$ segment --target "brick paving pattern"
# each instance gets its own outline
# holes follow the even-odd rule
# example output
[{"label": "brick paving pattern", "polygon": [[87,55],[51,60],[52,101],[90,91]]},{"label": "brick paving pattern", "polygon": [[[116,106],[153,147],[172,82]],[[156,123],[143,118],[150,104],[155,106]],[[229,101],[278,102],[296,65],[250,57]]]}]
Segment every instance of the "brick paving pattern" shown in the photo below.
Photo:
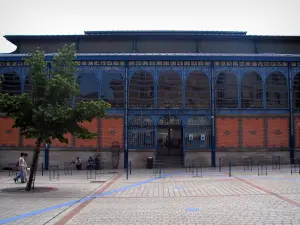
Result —
[{"label": "brick paving pattern", "polygon": [[[92,183],[86,180],[85,174],[75,174],[71,176],[61,177],[59,181],[49,181],[48,176],[38,177],[38,186],[45,186],[58,187],[59,191],[44,193],[32,193],[16,194],[0,192],[0,220],[29,212],[38,209],[56,205],[96,194],[96,198],[84,203],[79,203],[22,219],[6,224],[57,224],[78,224],[82,225],[89,224],[185,224],[281,224],[300,224],[300,174],[290,175],[288,168],[283,168],[279,171],[269,171],[268,176],[257,176],[257,170],[243,172],[243,168],[234,167],[232,171],[232,177],[228,176],[228,167],[221,172],[205,169],[203,173],[203,178],[193,177],[191,173],[185,173],[185,170],[167,171],[176,173],[161,179],[155,179],[151,170],[134,170],[127,181],[124,171],[119,171],[121,177],[117,180],[115,175],[107,173],[98,179],[107,180],[105,184],[101,183]],[[7,180],[7,175],[1,174],[0,179],[1,189],[9,186],[13,187],[21,184],[15,184]],[[101,196],[99,190],[106,184],[105,195]]]}]

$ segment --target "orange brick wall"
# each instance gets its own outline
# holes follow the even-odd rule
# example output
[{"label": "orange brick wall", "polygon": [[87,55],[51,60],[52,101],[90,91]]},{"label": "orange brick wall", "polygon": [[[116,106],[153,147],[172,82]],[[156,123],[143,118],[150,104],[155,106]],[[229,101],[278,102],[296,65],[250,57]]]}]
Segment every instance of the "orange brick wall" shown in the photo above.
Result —
[{"label": "orange brick wall", "polygon": [[68,147],[72,146],[72,136],[71,134],[67,134],[64,136],[67,140],[68,138],[68,144],[64,143],[62,143],[57,139],[52,140],[51,148],[52,147]]},{"label": "orange brick wall", "polygon": [[231,147],[238,147],[239,143],[238,142],[238,135],[239,131],[238,124],[238,118],[217,118],[216,121],[216,139],[217,147],[220,148],[226,147],[224,148]]},{"label": "orange brick wall", "polygon": [[296,117],[295,120],[294,128],[295,142],[295,147],[300,148],[300,117]]},{"label": "orange brick wall", "polygon": [[28,139],[24,138],[23,141],[23,146],[26,147],[31,147],[35,146],[35,143],[36,139]]},{"label": "orange brick wall", "polygon": [[262,118],[243,118],[242,121],[242,127],[243,147],[245,148],[249,147],[253,148],[257,147],[259,148],[264,147],[264,119]]},{"label": "orange brick wall", "polygon": [[14,121],[12,118],[6,117],[0,117],[0,145],[5,146],[18,146],[19,144],[19,137],[20,137],[18,128],[12,128]]},{"label": "orange brick wall", "polygon": [[[97,147],[98,145],[98,140],[96,136],[94,139],[90,140],[76,138],[75,144],[76,142],[76,147]],[[88,129],[90,132],[97,133],[98,131],[98,119],[96,118],[91,121],[93,122],[83,122],[81,125]]]},{"label": "orange brick wall", "polygon": [[109,148],[112,147],[112,143],[114,142],[118,142],[120,145],[120,147],[123,147],[123,128],[124,130],[123,118],[103,118],[101,122],[101,147],[105,148]]},{"label": "orange brick wall", "polygon": [[289,122],[288,118],[269,118],[267,119],[268,123],[268,147],[272,148],[281,147],[288,147],[289,145]]}]

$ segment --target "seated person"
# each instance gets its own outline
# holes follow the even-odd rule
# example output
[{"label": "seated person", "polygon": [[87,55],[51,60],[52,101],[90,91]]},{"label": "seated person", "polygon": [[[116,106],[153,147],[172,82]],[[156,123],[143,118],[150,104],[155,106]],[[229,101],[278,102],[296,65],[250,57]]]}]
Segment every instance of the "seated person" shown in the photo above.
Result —
[{"label": "seated person", "polygon": [[94,163],[94,161],[92,157],[90,156],[88,160],[88,163],[87,168],[89,169],[93,169]]}]

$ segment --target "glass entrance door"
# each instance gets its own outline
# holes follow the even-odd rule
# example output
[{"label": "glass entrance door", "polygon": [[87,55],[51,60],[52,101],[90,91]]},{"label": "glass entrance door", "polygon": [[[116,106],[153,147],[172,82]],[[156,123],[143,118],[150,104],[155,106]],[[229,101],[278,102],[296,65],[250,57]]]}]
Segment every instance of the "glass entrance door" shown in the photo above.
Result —
[{"label": "glass entrance door", "polygon": [[158,150],[158,155],[165,156],[180,156],[182,153],[182,127],[180,126],[171,126],[167,127],[164,127],[158,128],[158,138],[157,142]]}]

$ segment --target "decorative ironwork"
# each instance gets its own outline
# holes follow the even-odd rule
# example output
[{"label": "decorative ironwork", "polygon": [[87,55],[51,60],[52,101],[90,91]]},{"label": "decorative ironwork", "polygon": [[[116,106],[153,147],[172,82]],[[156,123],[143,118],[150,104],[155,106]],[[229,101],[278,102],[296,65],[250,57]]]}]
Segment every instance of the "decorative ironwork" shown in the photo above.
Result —
[{"label": "decorative ironwork", "polygon": [[164,71],[159,75],[158,86],[158,95],[157,99],[159,108],[181,108],[182,106],[182,85],[181,76],[177,73],[173,71]]},{"label": "decorative ironwork", "polygon": [[231,131],[227,130],[223,133],[228,136],[229,135],[231,134]]},{"label": "decorative ironwork", "polygon": [[250,133],[248,134],[254,135],[258,134],[256,133],[258,132],[253,130],[248,132]]},{"label": "decorative ironwork", "polygon": [[288,63],[286,62],[277,62],[279,61],[274,62],[270,62],[252,61],[238,61],[240,62],[234,61],[215,61],[215,64],[217,67],[222,66],[240,67],[246,67],[244,66],[251,67],[270,67],[274,66],[281,67],[287,67],[288,65]]},{"label": "decorative ironwork", "polygon": [[132,108],[153,108],[154,106],[154,84],[153,77],[149,72],[141,71],[136,71],[132,76],[129,85],[129,107]]},{"label": "decorative ironwork", "polygon": [[83,72],[79,74],[77,78],[77,82],[79,86],[80,90],[80,95],[75,98],[76,99],[76,103],[80,101],[87,101],[94,100],[98,100],[99,94],[99,83],[96,74],[88,72]]},{"label": "decorative ironwork", "polygon": [[21,81],[20,77],[17,73],[13,72],[6,72],[8,73],[4,73],[2,79],[2,92],[7,93],[13,95],[18,94],[16,95],[21,94]]},{"label": "decorative ironwork", "polygon": [[181,119],[175,116],[171,115],[170,116],[166,115],[167,116],[163,116],[158,122],[158,125],[161,126],[180,126],[182,123]]},{"label": "decorative ironwork", "polygon": [[278,72],[272,72],[268,77],[266,83],[266,94],[267,108],[287,108],[288,106],[288,88],[287,81],[284,75]]},{"label": "decorative ironwork", "polygon": [[216,90],[215,96],[216,102],[216,107],[219,108],[237,108],[238,106],[238,86],[236,77],[234,73],[227,71],[223,71],[225,72],[220,72],[217,78],[215,90]]},{"label": "decorative ironwork", "polygon": [[249,70],[243,77],[241,84],[242,91],[241,94],[241,107],[244,108],[263,108],[263,86],[261,77],[258,73],[250,71]]},{"label": "decorative ironwork", "polygon": [[30,93],[32,90],[32,84],[31,86],[32,82],[31,79],[31,75],[26,75],[24,85],[24,92],[26,93]]},{"label": "decorative ironwork", "polygon": [[116,70],[109,70],[107,71],[103,71],[102,83],[101,88],[101,99],[109,103],[110,103],[112,108],[123,108],[124,106],[124,77],[122,71]]},{"label": "decorative ironwork", "polygon": [[130,121],[129,125],[128,134],[128,138],[129,148],[133,149],[137,148],[138,149],[149,149],[154,148],[154,142],[155,138],[154,131],[155,126],[151,118],[146,116],[136,116]]},{"label": "decorative ironwork", "polygon": [[277,129],[279,130],[275,130],[275,134],[278,135],[282,134],[281,130]]},{"label": "decorative ironwork", "polygon": [[85,65],[92,66],[124,66],[125,64],[125,62],[123,61],[76,61],[77,66],[78,65],[87,66]]},{"label": "decorative ironwork", "polygon": [[109,134],[113,135],[117,133],[116,132],[114,129],[109,129]]},{"label": "decorative ironwork", "polygon": [[196,71],[192,71],[188,76],[186,81],[185,94],[185,107],[188,108],[209,108],[210,106],[210,85],[208,76],[207,76],[202,72]]},{"label": "decorative ironwork", "polygon": [[148,66],[210,66],[211,64],[211,62],[209,61],[190,61],[186,60],[184,61],[129,61],[129,66]]},{"label": "decorative ironwork", "polygon": [[205,116],[193,116],[189,117],[187,122],[187,126],[185,127],[184,138],[185,145],[187,149],[206,149],[210,148],[211,130],[211,123],[209,118]]},{"label": "decorative ironwork", "polygon": [[298,73],[294,76],[293,87],[293,107],[296,108],[300,108],[300,73]]}]

